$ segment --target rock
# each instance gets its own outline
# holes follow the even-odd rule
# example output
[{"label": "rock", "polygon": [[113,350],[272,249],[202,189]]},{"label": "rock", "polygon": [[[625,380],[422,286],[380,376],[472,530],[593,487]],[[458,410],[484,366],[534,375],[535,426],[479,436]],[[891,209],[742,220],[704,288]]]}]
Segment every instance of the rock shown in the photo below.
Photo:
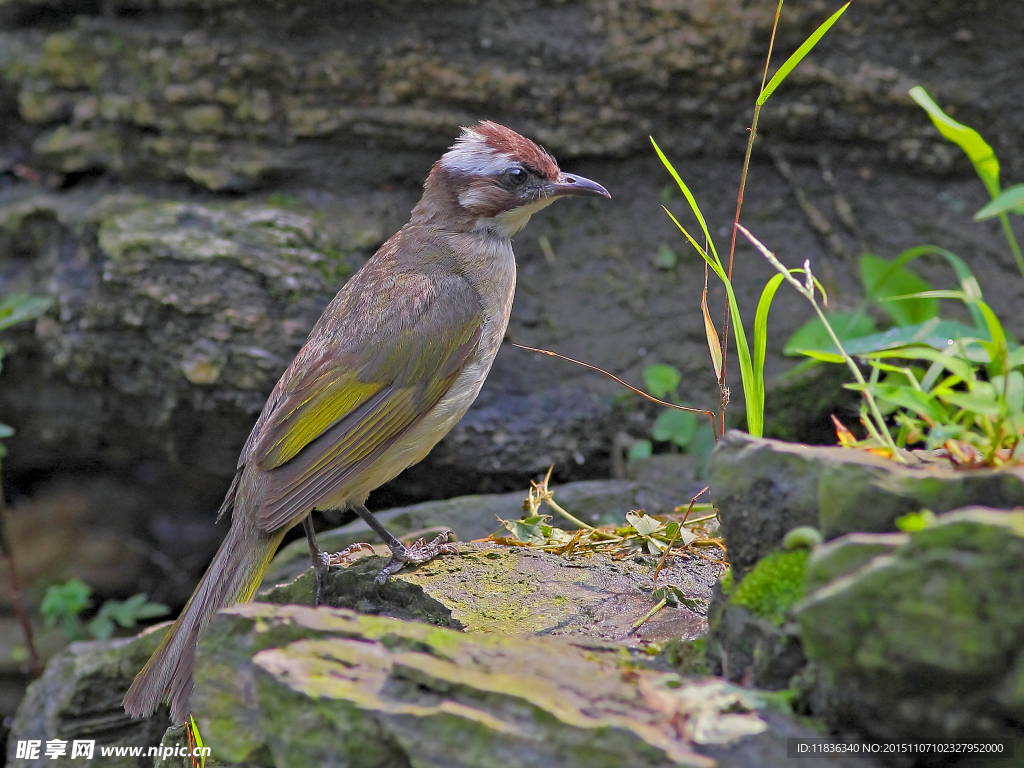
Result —
[{"label": "rock", "polygon": [[[556,766],[684,765],[705,768],[771,768],[786,765],[786,738],[815,735],[772,708],[761,694],[714,678],[690,679],[644,666],[645,654],[624,654],[622,642],[633,593],[647,570],[629,561],[610,562],[599,557],[574,561],[520,549],[462,545],[462,552],[398,574],[374,597],[370,583],[382,560],[370,557],[332,575],[332,591],[374,611],[377,599],[421,620],[411,622],[335,609],[255,602],[231,607],[215,616],[200,644],[195,671],[194,712],[206,745],[214,751],[208,766],[270,767],[349,765],[354,754],[369,765]],[[145,720],[128,720],[118,705],[132,678],[161,639],[166,623],[133,639],[74,644],[52,660],[19,709],[9,737],[9,766],[75,765],[78,758],[27,760],[14,757],[18,740],[96,739],[96,749],[121,745],[148,748],[163,738],[155,768],[187,768],[181,727],[167,729],[166,711]],[[268,597],[311,596],[310,575]],[[443,583],[457,607],[424,614],[420,608],[443,600]],[[811,759],[810,768],[841,768],[843,760]],[[137,758],[104,757],[104,766],[136,765]],[[605,622],[590,590],[605,590]],[[619,611],[609,611],[617,590]],[[496,612],[513,618],[493,621]]]},{"label": "rock", "polygon": [[[325,9],[306,3],[257,10],[237,4],[115,2],[104,9],[61,1],[5,1],[0,77],[14,94],[22,122],[37,134],[32,162],[64,174],[98,170],[125,178],[188,179],[211,190],[242,191],[296,177],[330,186],[349,180],[378,182],[374,166],[400,177],[446,146],[459,126],[480,115],[515,120],[560,157],[620,157],[646,150],[646,136],[655,134],[669,150],[695,155],[737,151],[753,97],[771,10],[731,0],[710,12],[696,5],[667,9],[648,2],[635,7],[571,2],[551,8],[495,2],[441,9],[397,2],[366,18],[343,6]],[[857,142],[873,160],[894,159],[929,170],[947,170],[959,160],[905,96],[911,84],[949,76],[928,59],[912,64],[892,53],[906,27],[946,42],[966,24],[992,55],[1014,50],[1012,6],[1001,15],[981,9],[924,12],[908,1],[882,10],[876,0],[843,20],[828,40],[829,60],[800,68],[801,88],[780,90],[773,98],[773,120],[762,128],[774,141],[799,144]],[[1015,147],[995,113],[1019,102],[1013,89],[986,100],[969,87],[949,88],[954,107],[977,113],[1004,154]],[[779,46],[795,48],[824,18],[821,8],[792,6],[779,29]],[[984,71],[969,50],[950,49],[960,78],[982,78]],[[446,32],[454,26],[478,31],[458,41],[456,56]],[[559,45],[540,45],[534,29],[551,29]],[[41,4],[54,10],[52,18],[32,14]]]},{"label": "rock", "polygon": [[1006,509],[1024,504],[1024,468],[960,471],[932,466],[921,468],[908,466],[861,451],[837,447],[814,447],[755,438],[738,431],[729,431],[717,445],[709,466],[709,480],[735,576],[739,581],[753,564],[781,543],[788,530],[805,525],[819,528],[827,541],[850,532],[894,532],[896,518],[926,508],[938,514],[973,503]]},{"label": "rock", "polygon": [[[155,716],[143,719],[130,719],[119,704],[132,679],[155,649],[163,635],[161,629],[153,629],[134,638],[74,643],[50,660],[43,676],[30,685],[11,726],[7,744],[7,765],[11,768],[42,768],[48,766],[71,768],[82,765],[82,758],[70,757],[73,740],[95,740],[94,760],[100,761],[99,747],[147,747],[157,745],[170,722],[166,709],[162,707]],[[40,740],[44,743],[52,739],[67,740],[67,754],[57,759],[47,759],[43,749],[38,760],[16,759],[16,751],[18,740]],[[139,764],[137,756],[108,756],[102,758],[102,765],[112,768],[134,768]]]},{"label": "rock", "polygon": [[906,535],[901,533],[885,534],[872,534],[850,533],[814,549],[808,561],[804,584],[804,591],[809,594],[831,582],[855,572],[879,555],[889,554],[895,549],[906,542]]},{"label": "rock", "polygon": [[706,644],[706,660],[711,670],[729,679],[771,690],[790,688],[791,679],[805,667],[806,660],[800,644],[798,628],[791,618],[791,606],[802,596],[806,577],[807,549],[802,548],[792,551],[775,551],[763,558],[738,583],[732,571],[716,585],[708,616],[710,629]]},{"label": "rock", "polygon": [[[961,740],[1023,737],[1024,723],[1021,671],[1024,654],[1024,512],[971,507],[940,515],[932,526],[874,543],[836,540],[827,551],[815,553],[817,578],[829,571],[840,575],[815,589],[794,607],[804,650],[817,667],[819,710],[832,723],[855,728],[876,739]],[[863,563],[857,568],[848,553],[854,547]],[[868,559],[871,546],[885,551]]]},{"label": "rock", "polygon": [[785,765],[785,736],[799,734],[798,728],[765,712],[759,695],[713,680],[698,682],[635,667],[625,672],[608,646],[549,638],[512,638],[496,634],[464,634],[447,629],[359,615],[343,610],[251,604],[228,609],[214,618],[197,660],[195,713],[206,740],[222,760],[262,766],[343,765],[355,754],[373,765],[480,766],[744,766]]},{"label": "rock", "polygon": [[[658,585],[673,584],[680,588],[690,606],[665,607],[633,633],[630,626],[653,608],[651,575],[656,561],[652,558],[630,558],[615,560],[600,554],[578,557],[561,556],[529,548],[517,548],[486,544],[460,544],[458,556],[439,557],[417,568],[405,568],[379,589],[372,580],[387,561],[384,557],[365,557],[348,567],[333,571],[325,593],[325,603],[359,611],[478,632],[514,635],[565,635],[596,638],[629,646],[644,646],[673,639],[693,640],[706,633],[705,615],[712,588],[723,567],[700,558],[674,559],[660,572]],[[313,603],[314,581],[307,559],[306,572],[293,582],[263,591],[258,599],[275,603]]]}]

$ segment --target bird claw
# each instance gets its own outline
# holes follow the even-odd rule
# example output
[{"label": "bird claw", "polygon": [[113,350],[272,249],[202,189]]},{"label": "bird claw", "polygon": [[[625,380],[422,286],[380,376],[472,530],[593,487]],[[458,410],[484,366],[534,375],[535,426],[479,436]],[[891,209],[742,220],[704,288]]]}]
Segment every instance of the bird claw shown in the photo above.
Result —
[{"label": "bird claw", "polygon": [[373,553],[373,548],[367,543],[355,543],[336,553],[329,553],[319,550],[313,553],[315,578],[315,592],[314,603],[315,607],[325,604],[325,598],[329,571],[331,567],[348,566],[353,562],[355,553],[364,549]]},{"label": "bird claw", "polygon": [[349,566],[355,559],[354,555],[361,550],[369,551],[372,555],[374,552],[373,547],[369,544],[360,542],[353,544],[338,552],[330,554],[322,553],[326,563],[330,567]]},{"label": "bird claw", "polygon": [[392,550],[392,559],[384,566],[375,579],[375,584],[379,586],[385,583],[390,576],[398,572],[407,563],[418,565],[426,562],[442,554],[458,554],[456,546],[448,542],[451,532],[450,530],[445,530],[428,543],[425,538],[421,538],[410,546],[398,551]]}]

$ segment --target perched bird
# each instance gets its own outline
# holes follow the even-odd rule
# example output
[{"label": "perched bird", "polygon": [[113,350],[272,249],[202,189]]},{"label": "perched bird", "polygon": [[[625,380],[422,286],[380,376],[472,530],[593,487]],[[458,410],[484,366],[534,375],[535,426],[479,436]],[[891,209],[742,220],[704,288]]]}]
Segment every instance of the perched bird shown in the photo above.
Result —
[{"label": "perched bird", "polygon": [[454,551],[446,535],[406,547],[387,531],[363,505],[370,492],[420,460],[460,420],[479,393],[506,330],[514,294],[516,268],[510,239],[536,213],[560,196],[610,196],[602,186],[582,177],[561,172],[553,158],[537,144],[494,122],[482,122],[464,132],[431,169],[409,222],[385,243],[332,300],[272,392],[241,453],[234,478],[219,513],[231,515],[230,530],[187,605],[124,697],[123,706],[130,716],[150,716],[166,698],[176,724],[188,719],[197,641],[216,610],[250,599],[286,531],[301,521],[305,527],[320,585],[330,563],[344,562],[348,551],[327,557],[317,549],[309,516],[312,510],[353,510],[386,542],[393,556],[377,578],[379,584],[407,563],[422,563],[441,553]]}]

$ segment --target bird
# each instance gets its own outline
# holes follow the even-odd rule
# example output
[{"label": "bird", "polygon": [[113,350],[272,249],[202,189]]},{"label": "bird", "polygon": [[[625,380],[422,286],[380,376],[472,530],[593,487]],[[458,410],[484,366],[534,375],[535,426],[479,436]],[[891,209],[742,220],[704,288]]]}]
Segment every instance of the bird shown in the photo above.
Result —
[{"label": "bird", "polygon": [[175,724],[189,718],[197,642],[217,610],[250,599],[287,531],[301,522],[305,529],[317,578],[317,603],[328,567],[347,562],[359,544],[329,556],[317,548],[310,515],[314,510],[355,512],[385,543],[393,555],[375,579],[379,585],[408,563],[419,564],[454,550],[445,531],[432,541],[405,546],[389,533],[364,505],[369,493],[423,458],[463,416],[478,395],[505,334],[513,302],[517,269],[510,239],[539,211],[563,196],[611,197],[603,186],[582,176],[562,172],[554,158],[537,143],[492,120],[466,127],[427,174],[423,193],[408,221],[341,287],[274,388],[241,451],[235,474],[217,517],[230,516],[230,527],[211,564],[180,615],[124,696],[123,707],[130,717],[151,716],[165,699]]}]

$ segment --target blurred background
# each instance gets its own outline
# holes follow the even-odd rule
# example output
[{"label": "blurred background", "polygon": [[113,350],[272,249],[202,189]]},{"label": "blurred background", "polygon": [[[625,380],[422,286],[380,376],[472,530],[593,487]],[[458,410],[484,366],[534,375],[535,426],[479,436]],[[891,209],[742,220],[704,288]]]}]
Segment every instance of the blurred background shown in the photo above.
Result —
[{"label": "blurred background", "polygon": [[[331,296],[405,220],[431,166],[467,124],[491,118],[539,141],[569,169],[603,183],[613,200],[552,206],[515,239],[520,280],[507,339],[580,358],[639,385],[644,367],[663,362],[680,370],[679,399],[696,408],[718,405],[700,310],[702,264],[661,208],[688,218],[688,207],[652,150],[648,137],[656,138],[694,192],[722,251],[727,249],[742,160],[776,4],[770,0],[533,0],[266,2],[231,0],[1,0],[0,5],[0,296],[24,293],[52,298],[45,314],[5,331],[0,420],[16,429],[3,460],[6,535],[29,607],[38,606],[47,587],[77,578],[91,589],[91,608],[141,592],[177,611],[227,530],[213,521],[244,441],[268,394]],[[997,223],[970,220],[989,198],[960,149],[942,139],[906,91],[921,84],[951,116],[976,128],[997,151],[1006,184],[1024,182],[1024,6],[1016,0],[858,0],[762,111],[742,221],[790,267],[810,258],[838,310],[862,298],[856,258],[865,250],[888,258],[915,244],[933,242],[964,256],[1009,332],[1024,336],[1021,284]],[[371,496],[372,509],[434,498],[520,489],[552,464],[558,481],[608,477],[621,465],[617,451],[649,435],[658,410],[591,371],[505,346],[475,407],[426,460]],[[769,392],[766,434],[813,442],[831,442],[830,412],[855,414],[828,372],[783,379]],[[0,716],[11,715],[28,672],[12,607],[9,560],[0,568]],[[812,313],[803,300],[783,288],[770,315],[767,374],[771,382],[795,364],[781,355],[784,342]],[[780,64],[840,3],[793,0],[784,6],[774,61]],[[739,244],[735,279],[741,310],[749,320],[771,269],[748,245]],[[919,268],[934,287],[953,287],[949,268],[937,260]],[[732,369],[733,413],[742,424],[741,381]],[[721,317],[722,287],[711,285],[712,316]],[[54,647],[69,636],[51,632]]]}]

